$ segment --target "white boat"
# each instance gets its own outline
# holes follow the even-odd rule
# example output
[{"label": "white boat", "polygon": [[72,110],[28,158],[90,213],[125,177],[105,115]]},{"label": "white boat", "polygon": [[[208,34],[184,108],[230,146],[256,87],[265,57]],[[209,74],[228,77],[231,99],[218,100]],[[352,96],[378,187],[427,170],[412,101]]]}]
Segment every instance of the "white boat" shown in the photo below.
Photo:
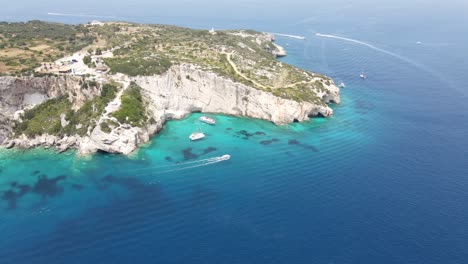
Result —
[{"label": "white boat", "polygon": [[202,139],[206,136],[205,135],[202,131],[200,127],[199,127],[197,131],[192,133],[189,137],[190,140],[194,141]]},{"label": "white boat", "polygon": [[214,119],[207,116],[201,116],[199,119],[200,121],[208,124],[213,125],[216,123]]},{"label": "white boat", "polygon": [[231,156],[228,154],[224,155],[220,157],[219,156],[219,160],[226,161],[224,160],[229,160]]},{"label": "white boat", "polygon": [[339,85],[339,88],[345,88],[346,87],[344,83],[342,81]]},{"label": "white boat", "polygon": [[361,79],[366,79],[367,77],[365,74],[361,73],[360,76]]},{"label": "white boat", "polygon": [[194,132],[189,136],[190,140],[194,141],[202,139],[205,137],[205,134],[201,132]]}]

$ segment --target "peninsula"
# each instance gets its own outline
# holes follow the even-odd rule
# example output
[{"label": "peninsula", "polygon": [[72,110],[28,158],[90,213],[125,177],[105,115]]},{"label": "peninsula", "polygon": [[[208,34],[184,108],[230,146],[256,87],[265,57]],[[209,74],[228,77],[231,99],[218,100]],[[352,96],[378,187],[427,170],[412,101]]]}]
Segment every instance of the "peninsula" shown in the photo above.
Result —
[{"label": "peninsula", "polygon": [[274,35],[248,30],[197,30],[173,26],[94,21],[84,25],[70,25],[37,21],[21,23],[0,22],[0,144],[7,148],[55,147],[59,152],[75,147],[81,155],[99,151],[128,154],[149,140],[151,136],[161,130],[166,120],[179,119],[193,112],[218,113],[262,119],[278,124],[301,122],[315,116],[329,116],[334,114],[328,103],[340,103],[339,89],[330,78],[280,62],[275,58],[286,55],[284,49],[274,43]]}]

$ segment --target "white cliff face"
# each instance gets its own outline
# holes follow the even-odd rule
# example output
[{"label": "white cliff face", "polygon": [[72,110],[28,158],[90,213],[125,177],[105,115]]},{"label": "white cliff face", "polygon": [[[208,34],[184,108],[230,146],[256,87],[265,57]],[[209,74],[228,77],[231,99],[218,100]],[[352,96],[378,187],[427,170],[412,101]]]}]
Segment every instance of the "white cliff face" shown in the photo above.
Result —
[{"label": "white cliff face", "polygon": [[325,103],[334,103],[339,104],[341,103],[341,99],[339,93],[339,88],[334,83],[330,82],[330,85],[324,84],[324,89],[325,87],[326,92],[317,93],[321,96]]},{"label": "white cliff face", "polygon": [[[322,104],[318,105],[308,102],[298,102],[277,97],[270,93],[255,89],[250,87],[219,76],[214,73],[201,70],[190,64],[182,64],[171,68],[168,72],[160,76],[138,77],[133,80],[142,87],[144,96],[148,101],[155,120],[163,122],[169,118],[180,118],[191,112],[200,112],[221,113],[239,116],[243,116],[267,120],[271,121],[276,124],[283,124],[290,123],[296,120],[301,122],[319,114],[326,116],[332,115],[333,111],[330,107]],[[339,89],[332,83],[321,96],[327,101],[331,100],[339,104]]]},{"label": "white cliff face", "polygon": [[79,108],[87,99],[91,98],[98,93],[98,90],[91,88],[83,90],[80,83],[81,79],[80,77],[65,76],[59,76],[57,77],[23,77],[19,78],[15,77],[0,77],[0,106],[4,114],[10,114],[15,112],[28,106],[40,103],[47,99],[55,97],[59,95],[66,95],[72,101],[74,108]]},{"label": "white cliff face", "polygon": [[131,153],[138,148],[138,146],[149,141],[151,135],[156,132],[156,127],[150,125],[144,129],[127,125],[122,125],[107,133],[102,131],[99,126],[95,127],[95,128],[89,137],[82,138],[78,145],[78,152],[81,154],[89,154],[94,153],[100,150],[109,153],[124,154],[126,155]]},{"label": "white cliff face", "polygon": [[[255,118],[271,121],[276,124],[285,124],[297,121],[301,122],[317,115],[329,116],[333,114],[333,110],[325,104],[316,104],[308,102],[301,102],[280,98],[270,93],[262,91],[203,70],[192,64],[184,64],[171,67],[164,75],[136,77],[132,79],[142,88],[142,94],[147,104],[148,111],[156,122],[142,128],[132,127],[126,124],[120,124],[108,133],[101,130],[99,124],[84,137],[77,136],[59,137],[48,135],[43,135],[30,140],[24,136],[6,142],[8,147],[16,146],[26,148],[39,146],[50,147],[55,146],[59,152],[72,148],[76,148],[80,154],[87,154],[96,152],[100,150],[106,152],[128,154],[134,151],[140,145],[149,141],[151,135],[162,129],[165,122],[170,119],[180,119],[192,112],[201,112],[218,113]],[[5,77],[0,79],[0,108],[4,114],[0,114],[0,143],[4,140],[9,131],[9,127],[2,122],[2,118],[12,118],[13,114],[32,103],[38,103],[44,99],[66,94],[73,100],[74,106],[79,107],[86,100],[97,94],[98,90],[83,91],[79,83],[79,79],[67,77],[21,78]],[[339,89],[331,82],[323,91],[315,93],[326,102],[340,102]],[[109,119],[109,113],[105,113],[101,119]],[[7,127],[2,131],[2,125]],[[67,120],[61,120],[63,124]]]},{"label": "white cliff face", "polygon": [[23,110],[24,108],[39,104],[48,99],[62,95],[66,95],[72,101],[74,109],[78,109],[87,99],[91,98],[97,94],[98,90],[93,88],[85,89],[81,89],[80,77],[62,76],[57,77],[0,77],[0,144],[4,141],[11,130],[11,120],[15,118],[15,112]]},{"label": "white cliff face", "polygon": [[[300,102],[279,98],[267,92],[261,91],[220,76],[214,73],[201,70],[197,66],[189,64],[172,66],[164,75],[136,77],[132,79],[142,88],[142,94],[146,101],[148,109],[156,123],[150,124],[143,128],[131,127],[127,125],[121,125],[108,133],[102,131],[99,126],[94,129],[90,136],[82,139],[78,146],[79,153],[84,154],[92,153],[99,150],[111,153],[119,153],[128,154],[134,151],[139,145],[148,142],[151,135],[162,129],[165,122],[170,119],[179,119],[193,112],[199,112],[220,113],[268,120],[278,124],[290,123],[296,120],[300,122],[306,120],[311,116],[321,115],[328,116],[333,113],[331,108],[323,104],[317,105],[307,102]],[[318,96],[322,97],[325,102],[332,101],[339,103],[339,90],[332,82],[329,86],[325,86],[325,92],[317,92]]]}]

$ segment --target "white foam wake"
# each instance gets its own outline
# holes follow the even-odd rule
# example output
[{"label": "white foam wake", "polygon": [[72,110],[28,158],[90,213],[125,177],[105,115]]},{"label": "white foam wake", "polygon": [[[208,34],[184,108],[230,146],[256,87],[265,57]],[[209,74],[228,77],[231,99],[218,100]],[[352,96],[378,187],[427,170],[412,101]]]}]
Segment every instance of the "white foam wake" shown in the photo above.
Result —
[{"label": "white foam wake", "polygon": [[166,173],[178,171],[190,169],[199,167],[211,165],[220,162],[224,160],[213,160],[215,161],[207,162],[191,166],[181,168],[177,168],[168,170],[165,170],[157,172],[155,173]]},{"label": "white foam wake", "polygon": [[343,37],[332,35],[331,35],[316,33],[316,36],[321,37],[336,39],[350,42],[362,45],[372,49],[379,52],[392,56],[410,64],[414,66],[426,68],[424,66],[408,58],[390,51],[380,48],[366,42],[350,38]]},{"label": "white foam wake", "polygon": [[148,167],[142,168],[132,169],[129,171],[142,171],[158,169],[170,167],[174,167],[183,166],[191,164],[195,164],[204,163],[215,161],[219,158],[217,157],[213,157],[215,158],[208,158],[199,160],[183,162],[175,163],[174,164],[162,165]]},{"label": "white foam wake", "polygon": [[60,16],[77,17],[81,17],[98,18],[107,18],[114,19],[118,17],[113,16],[98,15],[88,14],[81,14],[63,13],[59,13],[49,12],[46,14],[53,16]]},{"label": "white foam wake", "polygon": [[369,48],[376,51],[393,57],[413,66],[414,67],[427,73],[444,83],[450,87],[464,94],[464,92],[452,86],[448,80],[443,76],[439,73],[422,64],[408,58],[404,56],[398,54],[378,47],[363,41],[355,39],[344,37],[337,36],[333,35],[316,33],[315,35],[318,37],[334,39],[345,41],[361,45]]},{"label": "white foam wake", "polygon": [[[135,169],[131,171],[145,171],[137,175],[138,176],[152,175],[157,174],[166,173],[185,170],[199,167],[206,166],[225,161],[230,159],[230,155],[224,155],[222,156],[204,159],[193,161],[178,163],[168,165],[154,166],[145,168]],[[153,172],[145,172],[151,170]]]},{"label": "white foam wake", "polygon": [[272,34],[285,37],[299,39],[304,40],[305,38],[304,36],[294,35],[289,34],[277,33],[270,33]]}]

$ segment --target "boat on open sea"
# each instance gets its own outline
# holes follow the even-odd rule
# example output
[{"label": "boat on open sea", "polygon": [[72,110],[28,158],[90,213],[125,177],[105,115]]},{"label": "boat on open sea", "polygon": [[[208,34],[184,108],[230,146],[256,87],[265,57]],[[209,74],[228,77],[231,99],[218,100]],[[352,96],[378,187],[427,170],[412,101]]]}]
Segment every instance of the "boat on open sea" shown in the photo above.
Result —
[{"label": "boat on open sea", "polygon": [[365,79],[368,77],[363,73],[361,73],[360,76],[361,79]]},{"label": "boat on open sea", "polygon": [[218,159],[222,161],[228,160],[232,157],[228,154],[226,154],[222,156],[218,158]]},{"label": "boat on open sea", "polygon": [[341,82],[339,85],[339,88],[345,88],[346,87],[344,83],[345,82]]},{"label": "boat on open sea", "polygon": [[217,122],[212,118],[207,116],[201,116],[199,119],[199,121],[212,125],[213,125]]}]

